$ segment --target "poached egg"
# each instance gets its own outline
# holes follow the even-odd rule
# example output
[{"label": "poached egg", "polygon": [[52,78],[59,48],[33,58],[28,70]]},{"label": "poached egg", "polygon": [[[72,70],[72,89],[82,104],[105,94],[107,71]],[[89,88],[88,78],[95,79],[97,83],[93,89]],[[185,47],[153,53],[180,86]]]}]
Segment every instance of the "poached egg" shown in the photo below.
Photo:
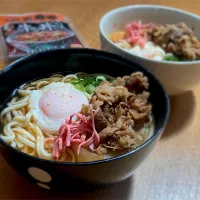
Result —
[{"label": "poached egg", "polygon": [[64,83],[58,82],[56,83],[52,83],[46,86],[39,90],[34,90],[30,93],[30,97],[28,106],[33,115],[35,122],[41,129],[44,132],[53,134],[57,132],[62,124],[64,119],[69,118],[72,114],[80,112],[83,104],[88,105],[89,103],[84,93],[78,90],[72,85],[69,83]]}]

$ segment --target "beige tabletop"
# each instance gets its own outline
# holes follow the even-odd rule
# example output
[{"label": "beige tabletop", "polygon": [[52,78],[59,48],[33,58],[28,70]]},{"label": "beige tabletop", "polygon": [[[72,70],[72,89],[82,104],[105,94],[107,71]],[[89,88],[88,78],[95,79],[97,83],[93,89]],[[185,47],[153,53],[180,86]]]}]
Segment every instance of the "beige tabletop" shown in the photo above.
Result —
[{"label": "beige tabletop", "polygon": [[[132,177],[125,181],[111,187],[91,192],[61,193],[53,193],[35,186],[26,181],[8,166],[0,155],[0,199],[64,199],[69,200],[73,199],[100,200],[189,200],[200,200],[200,107],[200,86],[193,90],[180,96],[171,98],[171,113],[168,125],[159,143],[151,155],[137,172]],[[102,15],[111,9],[122,6],[139,3],[148,4],[161,4],[161,0],[82,0],[0,0],[0,13],[18,13],[44,11],[57,12],[70,17],[73,21],[75,25],[85,37],[91,47],[96,48],[100,48],[98,24]],[[200,15],[200,0],[182,0],[178,1],[172,0],[162,0],[162,5],[167,5],[183,9]],[[4,63],[0,63],[0,68],[4,67]]]}]

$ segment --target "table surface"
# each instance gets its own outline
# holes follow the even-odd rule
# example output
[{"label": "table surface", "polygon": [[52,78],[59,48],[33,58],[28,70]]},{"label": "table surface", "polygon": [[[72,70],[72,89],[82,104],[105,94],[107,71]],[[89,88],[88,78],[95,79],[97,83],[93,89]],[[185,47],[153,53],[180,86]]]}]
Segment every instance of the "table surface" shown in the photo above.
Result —
[{"label": "table surface", "polygon": [[[107,200],[191,200],[200,200],[200,147],[199,143],[200,139],[200,86],[191,91],[176,97],[171,97],[171,113],[169,121],[165,131],[159,143],[154,151],[139,170],[133,176],[127,180],[111,187],[98,190],[92,192],[62,193],[54,193],[39,188],[27,182],[12,170],[4,161],[0,156],[0,199],[68,199]],[[13,0],[0,0],[0,13],[18,13],[44,11],[54,12],[58,12],[71,18],[75,25],[85,37],[91,47],[96,48],[100,47],[98,26],[99,21],[103,14],[112,9],[134,3],[151,4],[161,4],[160,0],[105,0]],[[177,7],[200,15],[200,0],[184,0],[180,1],[168,0],[162,0],[162,5]],[[0,63],[0,68],[4,67],[3,63]]]}]

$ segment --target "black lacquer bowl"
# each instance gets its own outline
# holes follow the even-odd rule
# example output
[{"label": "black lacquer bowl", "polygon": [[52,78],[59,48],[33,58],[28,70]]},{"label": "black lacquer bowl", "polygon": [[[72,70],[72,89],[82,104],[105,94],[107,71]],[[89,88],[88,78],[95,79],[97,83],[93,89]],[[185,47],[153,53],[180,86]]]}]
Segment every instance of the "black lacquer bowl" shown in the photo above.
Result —
[{"label": "black lacquer bowl", "polygon": [[167,95],[163,88],[154,75],[153,75],[137,63],[135,63],[117,55],[97,50],[83,49],[67,49],[65,50],[54,50],[29,56],[12,63],[0,72],[0,111],[4,108],[5,103],[8,99],[19,86],[23,84],[39,77],[47,76],[50,74],[59,72],[68,73],[84,72],[89,73],[101,73],[110,75],[114,77],[128,75],[136,71],[141,71],[149,78],[150,88],[149,88],[151,95],[150,100],[153,106],[153,114],[155,122],[155,130],[153,135],[151,138],[138,148],[122,155],[99,161],[83,163],[60,163],[36,158],[23,153],[13,148],[1,139],[0,138],[1,153],[8,164],[19,173],[27,178],[34,183],[42,187],[49,189],[65,188],[65,189],[74,187],[74,188],[92,185],[103,185],[121,181],[131,176],[152,151],[160,137],[164,129],[168,119],[169,113],[169,100]]}]

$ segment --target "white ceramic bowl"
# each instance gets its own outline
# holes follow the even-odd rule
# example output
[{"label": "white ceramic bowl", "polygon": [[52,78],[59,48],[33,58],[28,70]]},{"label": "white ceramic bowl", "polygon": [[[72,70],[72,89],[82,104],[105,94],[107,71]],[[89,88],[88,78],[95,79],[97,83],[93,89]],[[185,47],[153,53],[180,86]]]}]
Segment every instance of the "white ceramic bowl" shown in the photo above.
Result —
[{"label": "white ceramic bowl", "polygon": [[137,5],[133,6],[122,7],[109,12],[103,16],[100,22],[100,30],[101,48],[106,51],[112,52],[123,56],[135,61],[138,61],[144,65],[148,69],[154,73],[160,80],[169,95],[176,95],[191,89],[200,83],[200,61],[173,62],[157,61],[145,58],[140,57],[120,48],[107,38],[108,36],[116,31],[123,30],[126,24],[134,20],[142,20],[142,22],[147,23],[151,22],[163,24],[173,24],[177,23],[182,22],[186,23],[189,27],[194,27],[195,31],[195,35],[200,39],[200,17],[196,15],[180,10],[172,8],[160,6],[150,5]]}]

